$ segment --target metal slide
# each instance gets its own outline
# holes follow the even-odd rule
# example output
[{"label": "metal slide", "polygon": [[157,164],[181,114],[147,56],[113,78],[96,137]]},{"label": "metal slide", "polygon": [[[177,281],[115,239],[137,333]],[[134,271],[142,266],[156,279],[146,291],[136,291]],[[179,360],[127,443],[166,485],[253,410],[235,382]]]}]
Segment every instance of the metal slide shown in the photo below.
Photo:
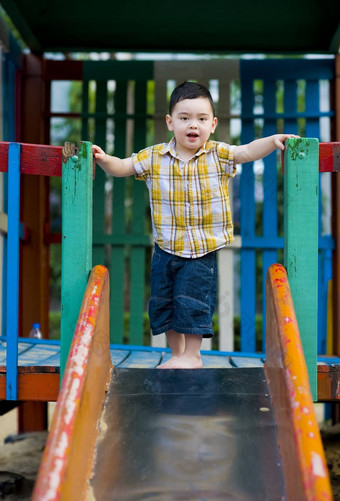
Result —
[{"label": "metal slide", "polygon": [[276,426],[266,378],[262,368],[242,369],[229,369],[177,370],[115,369],[101,420],[92,480],[92,494],[97,501],[120,500],[252,500],[280,500],[285,498],[284,482],[277,442]]}]

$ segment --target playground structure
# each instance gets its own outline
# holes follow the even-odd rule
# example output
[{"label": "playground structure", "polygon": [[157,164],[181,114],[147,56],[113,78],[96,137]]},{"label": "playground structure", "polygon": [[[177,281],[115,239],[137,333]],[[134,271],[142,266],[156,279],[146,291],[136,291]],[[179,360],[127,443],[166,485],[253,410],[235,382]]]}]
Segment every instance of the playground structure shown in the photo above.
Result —
[{"label": "playground structure", "polygon": [[[0,392],[2,412],[22,401],[20,431],[46,428],[45,402],[58,400],[61,367],[64,381],[78,380],[69,370],[68,355],[83,294],[92,265],[104,263],[106,245],[111,247],[110,277],[111,289],[110,306],[111,326],[102,329],[99,342],[89,344],[90,329],[78,352],[107,354],[107,335],[111,335],[111,359],[116,370],[154,368],[167,353],[165,347],[143,347],[144,275],[145,257],[152,247],[144,225],[145,197],[141,186],[133,186],[132,232],[128,235],[123,223],[125,182],[119,179],[113,188],[113,214],[110,236],[105,230],[103,199],[106,178],[97,170],[93,193],[89,143],[81,143],[78,151],[68,152],[63,214],[82,209],[84,216],[76,226],[69,220],[64,221],[66,254],[80,256],[63,264],[63,311],[61,344],[46,339],[39,342],[20,337],[27,333],[33,320],[41,320],[43,333],[48,336],[48,246],[59,239],[48,228],[48,176],[61,174],[62,147],[40,146],[52,143],[49,123],[62,117],[80,121],[81,137],[106,145],[108,120],[115,121],[115,153],[122,156],[131,146],[135,150],[145,147],[149,120],[154,122],[154,142],[163,140],[162,122],[166,107],[167,86],[170,80],[196,79],[208,85],[218,82],[219,140],[230,140],[230,123],[236,119],[242,120],[242,143],[252,140],[259,122],[263,120],[262,135],[274,133],[282,120],[285,129],[309,137],[321,137],[321,119],[331,121],[330,140],[340,141],[340,58],[310,61],[303,59],[204,61],[126,61],[51,61],[40,55],[43,50],[69,49],[71,43],[92,49],[99,39],[105,43],[103,26],[100,36],[94,34],[94,27],[86,9],[78,9],[77,20],[87,38],[82,40],[72,16],[64,16],[64,9],[42,9],[37,0],[35,15],[27,11],[27,2],[4,0],[4,4],[34,53],[23,56],[12,38],[1,35],[3,46],[3,140],[17,143],[0,147],[0,171],[7,172],[10,163],[13,176],[7,198],[10,206],[0,217],[1,230],[12,243],[2,260],[8,264],[9,280],[3,275],[4,300],[11,298],[2,308],[3,327],[0,348]],[[333,234],[324,236],[320,230],[320,211],[316,216],[318,181],[317,169],[314,176],[304,180],[312,202],[307,217],[312,233],[305,228],[305,218],[296,220],[300,193],[296,192],[297,209],[286,205],[285,221],[289,221],[285,258],[314,400],[339,401],[339,366],[335,357],[340,355],[340,308],[339,279],[340,273],[339,226],[340,176],[332,175]],[[261,353],[256,353],[255,313],[257,309],[255,291],[258,278],[255,273],[256,256],[260,252],[263,263],[262,290],[264,319],[268,310],[265,299],[266,270],[277,258],[277,249],[283,249],[283,240],[278,231],[277,206],[272,203],[278,192],[276,163],[273,156],[264,161],[262,234],[256,234],[254,194],[256,190],[254,168],[245,169],[241,178],[241,234],[236,243],[241,255],[241,354],[233,352],[233,297],[229,295],[232,281],[226,282],[227,270],[233,270],[233,250],[223,251],[220,269],[221,296],[219,352],[204,352],[204,365],[214,370],[248,366],[262,370],[265,350],[273,406],[284,377],[275,385],[270,375],[271,352],[265,346],[274,330],[263,321]],[[214,24],[214,35],[199,48],[199,37],[177,36],[183,50],[190,48],[187,39],[199,50],[252,50],[256,52],[304,51],[336,53],[340,30],[331,8],[315,15],[313,4],[308,7],[309,19],[323,21],[311,39],[305,22],[306,6],[294,3],[294,17],[287,3],[277,26],[260,7],[261,23],[251,20],[252,29],[267,24],[261,36],[225,28],[225,22]],[[85,419],[82,437],[72,433],[73,420],[83,419],[75,413],[67,430],[71,451],[76,441],[91,435],[89,458],[93,459],[95,430],[101,410],[110,364],[106,354],[96,393],[94,414]],[[81,111],[53,110],[51,87],[62,80],[82,81]],[[129,345],[123,344],[124,267],[126,247],[131,247],[131,284]],[[340,170],[334,161],[338,153],[338,143],[320,146],[320,170]],[[318,476],[305,479],[310,464],[303,461],[295,467],[298,472],[296,491],[305,493],[306,482],[319,494]],[[308,237],[308,258],[304,253],[299,266],[288,258],[295,244],[294,233]],[[114,43],[117,50],[126,41],[121,33],[112,33],[112,1],[106,9],[109,27],[106,43]],[[131,7],[129,3],[128,25],[135,37],[129,36],[128,45],[135,50],[149,43],[137,29],[131,30]],[[328,109],[320,109],[320,79],[329,82],[333,101]],[[301,421],[300,432],[292,427],[286,437],[279,436],[280,444],[290,444],[294,433],[315,433],[306,421]],[[236,82],[240,82],[242,113],[234,112],[230,90]],[[87,195],[76,206],[66,188],[75,184]],[[296,109],[298,83],[305,82],[304,108]],[[323,471],[322,452],[313,448],[314,466],[319,473]],[[55,25],[61,11],[62,38],[54,39],[56,31],[40,27]],[[286,36],[294,22],[308,31],[301,36]],[[262,105],[256,105],[255,80],[263,81]],[[284,107],[279,110],[276,98],[278,84],[284,86]],[[332,276],[334,293],[328,313],[325,299]],[[67,452],[62,459],[65,473],[76,466]],[[154,87],[154,108],[149,110],[144,96]],[[91,108],[89,99],[92,82],[96,84],[95,111]],[[85,477],[74,476],[85,488],[92,469],[84,467]],[[154,37],[161,48],[167,47],[168,37],[164,29],[165,41],[161,33]],[[113,79],[116,87],[112,105],[108,97],[109,83]],[[89,218],[94,205],[93,251],[90,244],[92,227]],[[132,119],[136,128],[133,142],[127,132]],[[306,162],[305,151],[298,148],[298,162]],[[333,333],[326,338],[327,324],[333,318]],[[57,414],[61,420],[66,416],[60,401]],[[317,159],[314,142],[307,158]],[[293,372],[303,370],[299,356]],[[284,476],[288,491],[291,476],[286,470]],[[311,271],[312,267],[319,270],[318,284]],[[279,422],[271,416],[271,425],[280,429]],[[291,454],[282,450],[283,464]],[[19,220],[18,192],[20,188],[21,216]],[[290,403],[283,407],[294,417]],[[319,268],[315,263],[319,240]],[[105,285],[108,279],[105,271],[100,269]],[[278,293],[283,288],[267,295],[267,301]],[[242,10],[248,13],[253,9],[242,4]],[[275,326],[288,328],[281,319]],[[272,301],[283,308],[281,298]],[[102,298],[107,302],[107,284]],[[290,453],[300,458],[300,449]],[[317,354],[327,353],[328,357],[317,358]],[[32,282],[36,284],[34,295],[31,291]],[[76,368],[82,362],[75,356]],[[232,313],[222,316],[223,309]],[[273,325],[272,315],[266,322]],[[223,1],[221,13],[228,3]],[[302,452],[309,450],[305,443]]]},{"label": "playground structure", "polygon": [[[53,471],[51,462],[56,461],[54,454],[60,454],[66,466],[60,479],[65,489],[74,489],[73,481],[65,482],[64,472],[71,479],[75,475],[65,472],[75,467],[72,448],[79,450],[79,442],[85,441],[93,449],[82,456],[93,460],[95,436],[99,417],[111,368],[109,353],[108,300],[107,270],[102,267],[96,268],[92,275],[83,300],[81,290],[87,279],[91,264],[91,223],[92,211],[85,209],[91,205],[93,166],[90,143],[80,143],[78,150],[68,144],[63,151],[64,204],[68,207],[63,213],[63,303],[73,307],[64,310],[61,345],[61,364],[64,380],[49,446],[46,450],[52,454],[52,458],[44,457],[41,474],[38,481],[36,499],[43,499],[50,487],[44,484],[48,478],[55,485],[55,477],[46,475],[46,471]],[[278,428],[279,444],[289,444],[293,436],[307,437],[300,450],[281,451],[284,483],[288,492],[301,492],[305,499],[312,499],[316,492],[327,492],[328,479],[325,473],[324,460],[319,445],[315,451],[317,431],[302,353],[299,343],[297,324],[285,271],[280,265],[270,269],[267,284],[267,334],[266,371],[276,418],[271,425]],[[286,231],[285,258],[292,277],[292,294],[296,296],[298,324],[300,328],[303,350],[305,351],[313,395],[316,401],[316,368],[317,326],[316,303],[317,279],[315,275],[316,257],[318,251],[316,239],[318,216],[317,212],[319,170],[335,172],[339,169],[335,153],[339,147],[338,143],[320,145],[320,153],[317,139],[289,139],[285,153],[285,207],[286,219],[290,220],[290,210],[294,213],[295,232]],[[8,169],[18,173],[26,168],[27,152],[32,151],[32,145],[3,144],[3,158],[8,160]],[[52,165],[61,165],[61,148],[43,147],[38,149],[40,158],[45,158],[48,149]],[[17,399],[15,370],[7,372],[7,394],[9,399]],[[303,458],[298,466],[300,474],[297,478],[298,485],[290,485],[293,476],[289,471],[291,455]],[[81,468],[76,468],[85,475],[82,479],[78,478],[76,485],[86,485],[92,471],[90,463]],[[281,413],[287,413],[281,428],[287,432],[287,419],[292,427],[286,436],[282,436],[277,418]],[[68,259],[76,252],[78,256],[77,262],[79,281],[75,275]],[[8,353],[17,353],[16,340],[14,336],[6,340]],[[83,397],[97,403],[90,416],[82,402]],[[58,445],[61,433],[69,437],[63,454]],[[220,364],[213,362],[210,368],[226,367],[226,357],[220,353]],[[101,377],[92,377],[91,365],[100,369]],[[46,169],[46,163],[35,160],[35,169]],[[18,185],[17,179],[9,175],[9,187]],[[124,364],[113,362],[117,368],[112,380],[114,384],[117,373]],[[69,408],[79,409],[80,418],[76,411],[70,422]],[[302,266],[306,258],[305,247],[310,254],[307,267]],[[77,325],[71,351],[69,350],[75,325]],[[282,407],[289,395],[295,399]],[[81,301],[83,305],[77,324],[77,317]],[[281,394],[279,389],[284,387],[285,380],[288,388]],[[310,216],[306,218],[300,208],[304,208]],[[249,385],[255,376],[256,371],[250,374]],[[290,354],[289,347],[295,347],[296,352]],[[242,381],[242,367],[237,372]],[[19,240],[18,226],[13,225]],[[91,387],[94,379],[99,386]],[[121,361],[125,359],[126,353],[122,352]],[[69,403],[71,396],[75,399],[73,404]],[[80,225],[82,233],[75,231]],[[117,349],[112,360],[119,355]],[[309,462],[312,457],[315,461],[314,465]],[[60,174],[60,168],[52,171]],[[141,358],[135,366],[141,366]],[[314,444],[311,451],[308,442]],[[302,420],[306,413],[309,419]],[[307,292],[309,300],[304,302]],[[70,495],[66,490],[65,499]]]}]

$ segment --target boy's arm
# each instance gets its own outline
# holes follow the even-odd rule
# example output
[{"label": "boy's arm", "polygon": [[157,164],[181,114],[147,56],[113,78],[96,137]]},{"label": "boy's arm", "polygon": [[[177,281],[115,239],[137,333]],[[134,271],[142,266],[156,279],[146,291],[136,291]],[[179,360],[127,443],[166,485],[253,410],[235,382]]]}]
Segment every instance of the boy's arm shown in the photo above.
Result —
[{"label": "boy's arm", "polygon": [[237,146],[235,149],[234,155],[236,164],[240,164],[253,161],[258,160],[267,156],[277,148],[284,150],[284,143],[288,138],[295,137],[300,137],[292,134],[278,134],[270,136],[253,141],[245,145]]},{"label": "boy's arm", "polygon": [[107,173],[115,177],[125,177],[130,176],[136,174],[133,161],[131,157],[123,159],[116,157],[108,155],[97,145],[93,145],[93,154],[97,164]]}]

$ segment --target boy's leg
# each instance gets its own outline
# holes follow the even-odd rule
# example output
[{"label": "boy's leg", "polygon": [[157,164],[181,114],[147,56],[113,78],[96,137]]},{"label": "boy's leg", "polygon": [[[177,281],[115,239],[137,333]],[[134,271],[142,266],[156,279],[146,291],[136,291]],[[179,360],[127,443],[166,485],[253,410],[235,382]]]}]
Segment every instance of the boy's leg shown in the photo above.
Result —
[{"label": "boy's leg", "polygon": [[167,366],[173,359],[178,357],[184,353],[185,347],[185,338],[184,334],[182,334],[178,333],[173,330],[170,330],[166,332],[167,341],[169,346],[171,350],[171,358],[167,361],[162,364],[161,364],[156,368],[166,368]]},{"label": "boy's leg", "polygon": [[[172,369],[198,369],[203,367],[200,352],[202,337],[201,335],[186,334],[184,337],[185,339],[185,346],[184,351],[181,355],[177,356],[173,356],[166,362],[157,368]],[[174,334],[178,335],[177,333]]]}]

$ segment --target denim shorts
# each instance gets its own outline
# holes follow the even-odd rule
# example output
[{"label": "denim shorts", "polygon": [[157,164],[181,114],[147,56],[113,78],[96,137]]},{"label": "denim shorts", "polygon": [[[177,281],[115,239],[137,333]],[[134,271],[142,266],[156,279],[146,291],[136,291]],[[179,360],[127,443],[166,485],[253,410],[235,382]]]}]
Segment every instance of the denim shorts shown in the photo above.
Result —
[{"label": "denim shorts", "polygon": [[217,255],[216,251],[207,254],[202,257],[192,259],[184,258],[167,253],[156,244],[152,260],[151,273],[151,295],[149,305],[149,314],[151,327],[153,335],[157,335],[172,329],[179,333],[201,335],[208,338],[213,337],[212,318],[216,303],[217,287]]}]

